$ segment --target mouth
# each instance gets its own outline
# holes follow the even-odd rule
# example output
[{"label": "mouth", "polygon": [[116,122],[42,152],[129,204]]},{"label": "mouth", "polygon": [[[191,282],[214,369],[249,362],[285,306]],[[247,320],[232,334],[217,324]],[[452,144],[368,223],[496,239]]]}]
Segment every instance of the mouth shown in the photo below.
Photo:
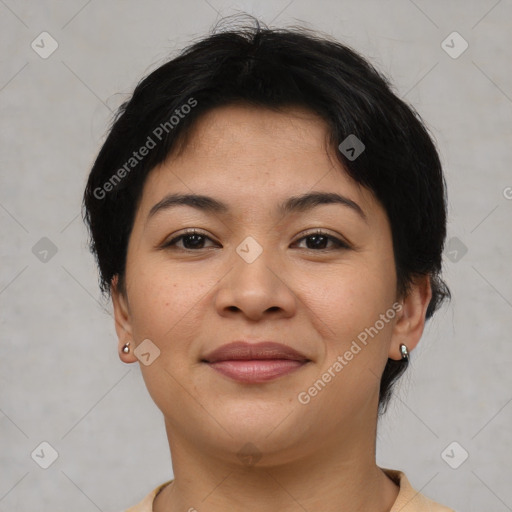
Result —
[{"label": "mouth", "polygon": [[282,377],[300,369],[310,361],[307,357],[290,347],[278,343],[270,342],[251,343],[238,341],[220,347],[206,355],[201,361],[214,370],[233,380],[244,383],[264,383]]}]

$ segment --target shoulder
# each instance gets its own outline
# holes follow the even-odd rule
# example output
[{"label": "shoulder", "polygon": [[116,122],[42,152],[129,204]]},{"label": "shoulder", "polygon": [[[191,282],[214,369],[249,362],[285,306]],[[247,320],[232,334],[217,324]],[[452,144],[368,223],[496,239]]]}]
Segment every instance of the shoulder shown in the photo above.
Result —
[{"label": "shoulder", "polygon": [[126,510],[125,512],[153,512],[153,503],[156,496],[165,486],[169,484],[172,480],[164,483],[160,485],[154,489],[147,495],[145,497],[142,501]]},{"label": "shoulder", "polygon": [[381,468],[387,476],[393,480],[400,488],[400,490],[396,500],[390,512],[453,512],[455,511],[430,499],[413,488],[405,474],[401,471]]}]

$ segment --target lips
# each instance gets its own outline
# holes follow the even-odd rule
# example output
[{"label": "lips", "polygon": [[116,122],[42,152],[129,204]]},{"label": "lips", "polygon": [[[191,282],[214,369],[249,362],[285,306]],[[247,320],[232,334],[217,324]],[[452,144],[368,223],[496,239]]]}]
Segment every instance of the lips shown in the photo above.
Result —
[{"label": "lips", "polygon": [[292,348],[282,344],[271,342],[250,343],[241,341],[237,341],[222,346],[207,354],[201,361],[225,376],[237,381],[247,383],[263,383],[288,374],[304,366],[309,360],[305,355]]},{"label": "lips", "polygon": [[292,348],[278,343],[272,342],[249,343],[241,341],[237,341],[222,346],[214,350],[204,357],[204,361],[211,363],[230,360],[274,360],[279,359],[301,361],[305,361],[309,360],[304,355]]}]

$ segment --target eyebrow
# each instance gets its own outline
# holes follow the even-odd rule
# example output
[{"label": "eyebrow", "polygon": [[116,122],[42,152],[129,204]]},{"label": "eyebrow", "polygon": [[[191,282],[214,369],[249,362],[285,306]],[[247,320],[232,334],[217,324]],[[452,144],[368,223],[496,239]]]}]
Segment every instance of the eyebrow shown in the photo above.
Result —
[{"label": "eyebrow", "polygon": [[[277,206],[278,213],[283,217],[292,213],[308,211],[320,205],[334,204],[338,204],[349,208],[356,213],[367,223],[367,218],[361,207],[354,201],[342,195],[336,193],[322,192],[311,192],[297,196],[293,196]],[[195,194],[169,194],[151,208],[147,220],[154,216],[159,212],[178,206],[189,206],[207,213],[226,214],[229,212],[229,207],[224,203],[210,196]]]}]

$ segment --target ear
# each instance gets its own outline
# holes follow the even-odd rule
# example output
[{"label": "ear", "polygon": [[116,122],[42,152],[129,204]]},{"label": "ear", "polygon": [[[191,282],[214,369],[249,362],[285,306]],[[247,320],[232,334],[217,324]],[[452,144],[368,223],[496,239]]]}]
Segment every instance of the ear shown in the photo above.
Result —
[{"label": "ear", "polygon": [[389,359],[401,360],[400,344],[404,344],[407,348],[409,352],[413,350],[419,342],[424,329],[426,317],[426,311],[432,296],[430,280],[430,276],[420,276],[414,279],[409,291],[401,303],[402,307],[397,314],[388,355]]},{"label": "ear", "polygon": [[[119,289],[118,282],[118,275],[115,275],[111,282],[111,294],[114,312],[115,327],[118,338],[118,351],[120,359],[126,363],[136,362],[138,360],[134,354],[135,346],[132,331],[129,307],[127,299],[123,291]],[[130,352],[126,354],[122,350],[124,345],[129,342]]]}]

